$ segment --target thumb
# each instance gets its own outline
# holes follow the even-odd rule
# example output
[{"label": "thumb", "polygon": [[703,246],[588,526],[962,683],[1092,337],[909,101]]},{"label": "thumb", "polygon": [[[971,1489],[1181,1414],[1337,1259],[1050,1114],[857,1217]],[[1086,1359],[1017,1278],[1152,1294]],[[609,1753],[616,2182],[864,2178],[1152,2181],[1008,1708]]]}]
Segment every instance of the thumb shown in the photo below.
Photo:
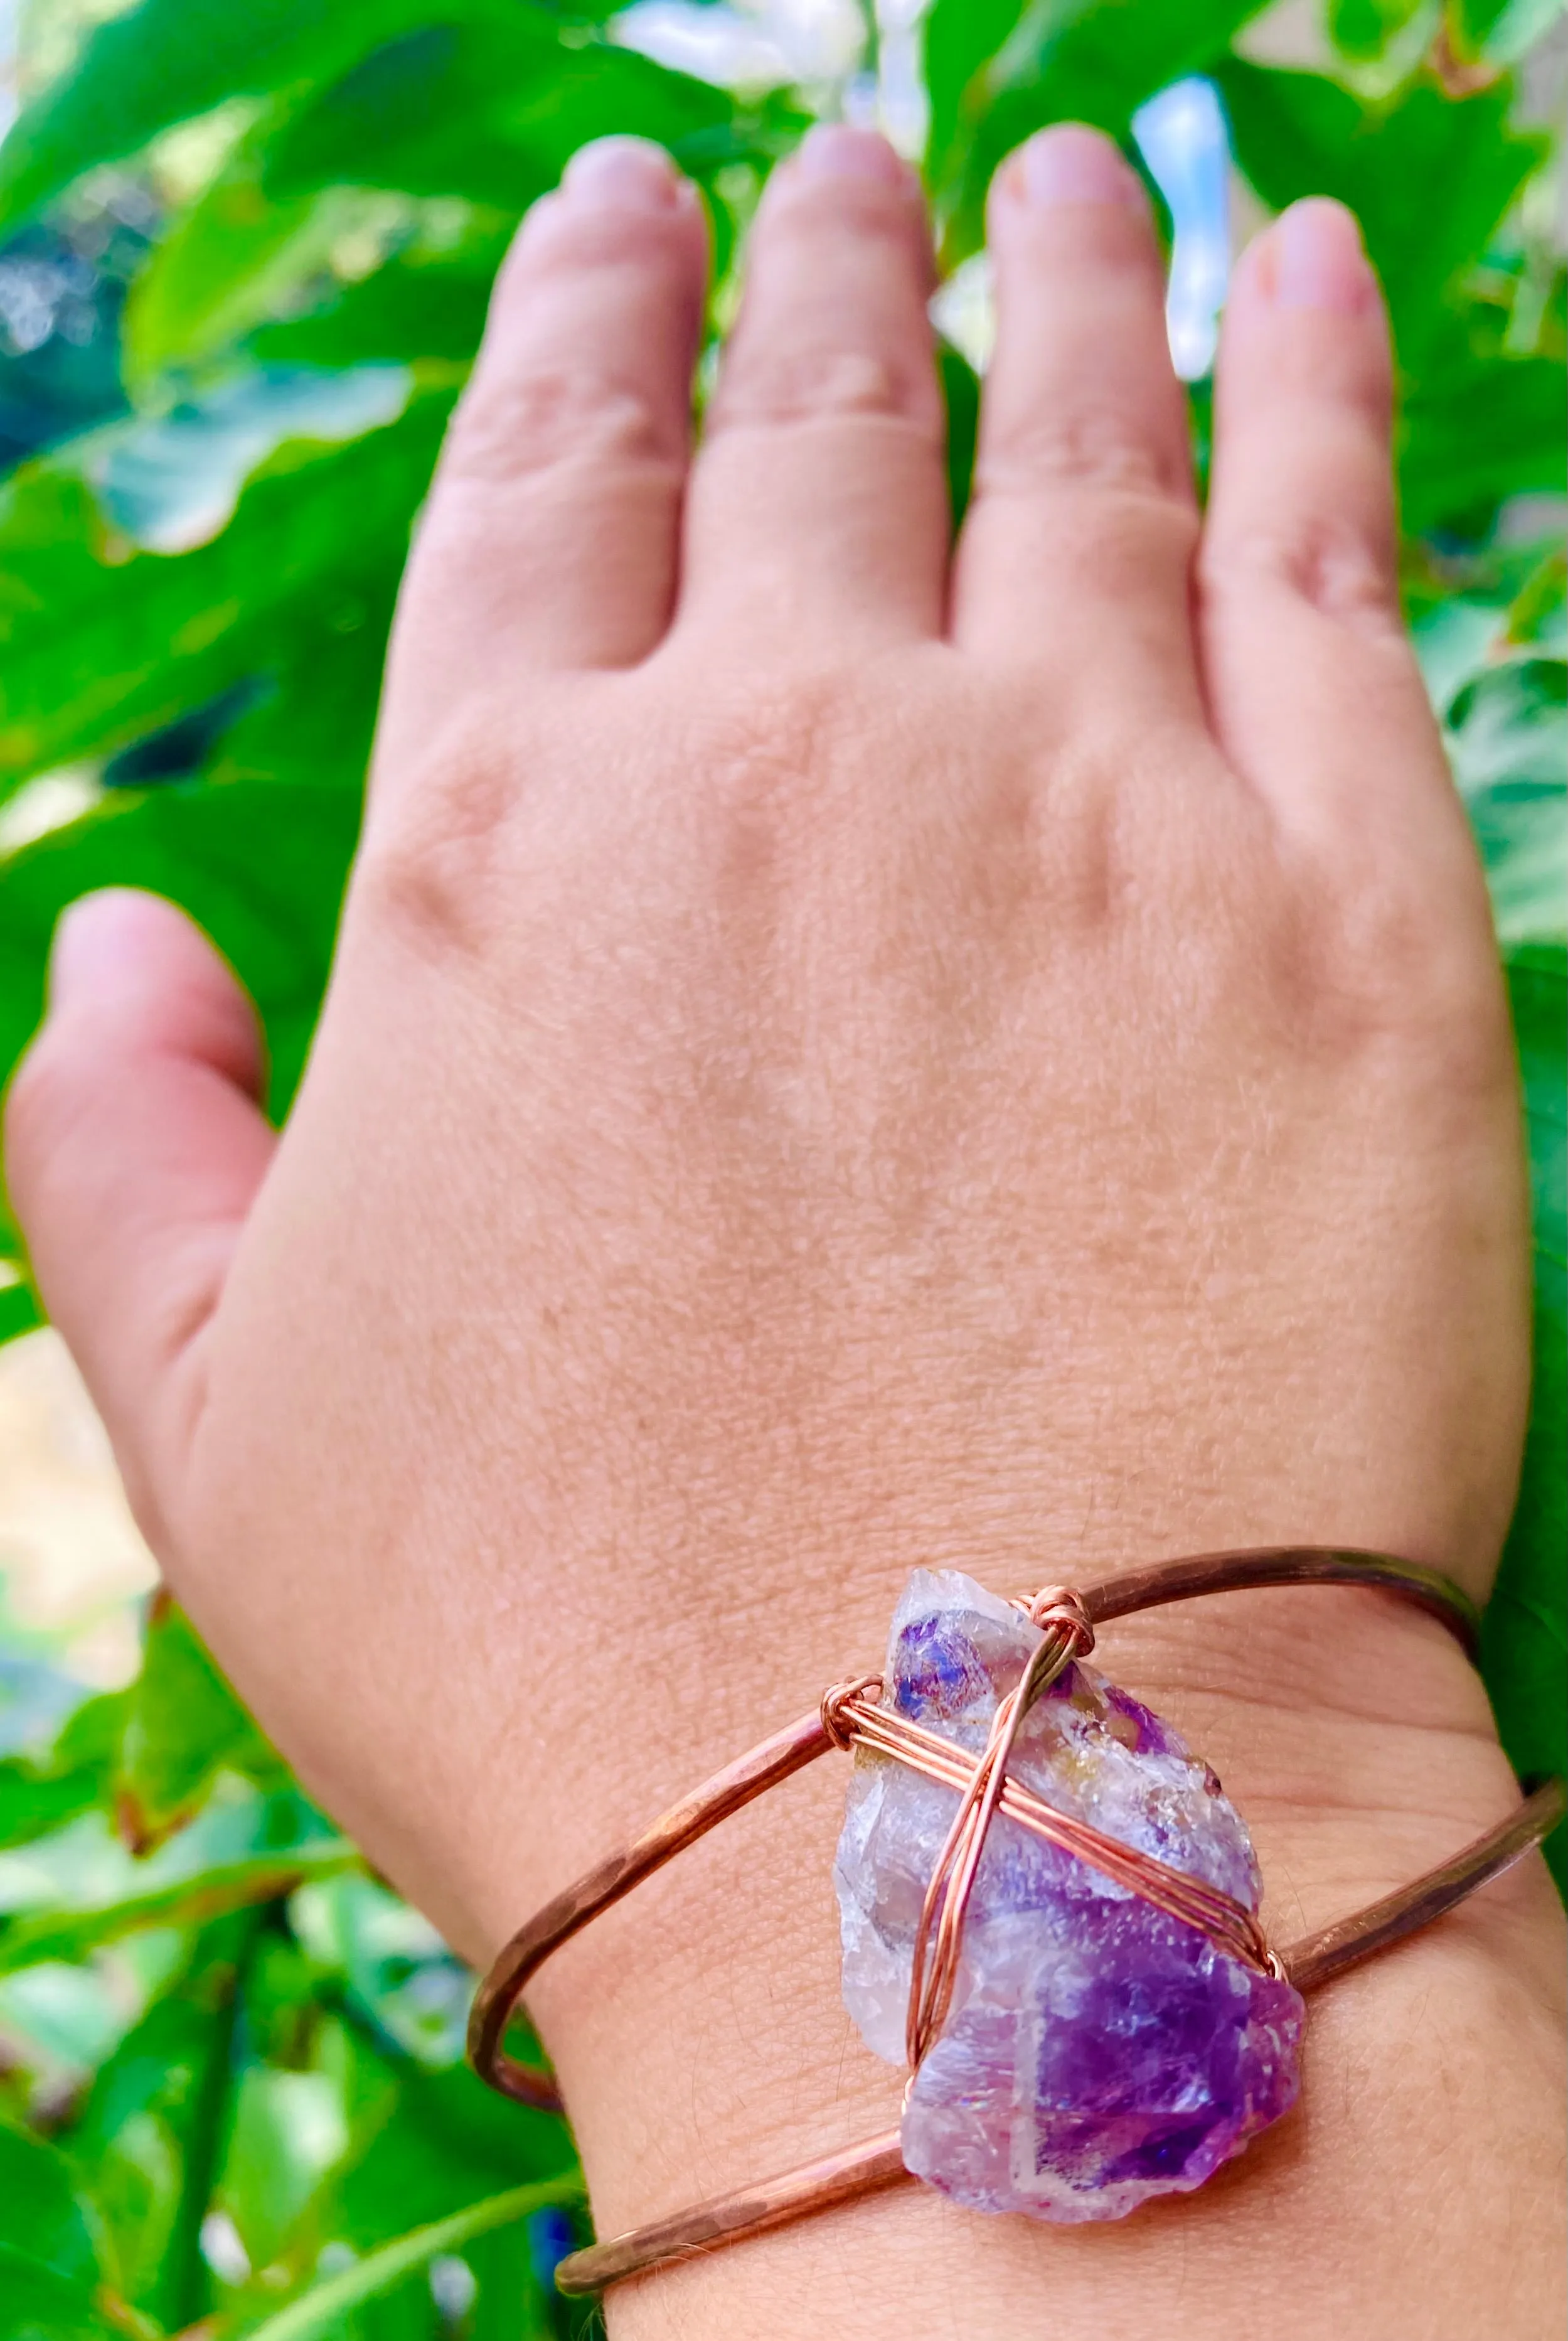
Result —
[{"label": "thumb", "polygon": [[108,889],[71,904],[55,929],[47,1017],[11,1084],[5,1121],[7,1180],[45,1307],[71,1349],[107,1427],[134,1508],[152,1542],[160,1545],[203,1393],[201,1334],[213,1315],[247,1212],[277,1141],[257,1102],[263,1075],[262,1045],[253,1008],[225,962],[184,914],[155,895]]}]

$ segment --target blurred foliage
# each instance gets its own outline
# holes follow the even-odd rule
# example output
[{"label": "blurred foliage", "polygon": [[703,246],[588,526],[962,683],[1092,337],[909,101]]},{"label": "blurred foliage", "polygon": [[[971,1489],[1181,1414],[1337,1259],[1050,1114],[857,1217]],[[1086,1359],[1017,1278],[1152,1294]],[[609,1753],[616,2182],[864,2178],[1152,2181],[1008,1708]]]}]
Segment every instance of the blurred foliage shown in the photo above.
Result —
[{"label": "blurred foliage", "polygon": [[[63,904],[105,881],[155,887],[203,923],[253,992],[268,1031],[273,1111],[285,1111],[318,1008],[356,826],[382,655],[408,532],[481,327],[490,280],[516,220],[586,137],[623,130],[660,139],[705,190],[719,255],[714,315],[733,302],[734,258],[762,180],[816,109],[864,99],[864,85],[730,89],[691,79],[631,49],[593,0],[148,0],[118,13],[75,4],[76,51],[55,58],[0,151],[0,398],[32,403],[0,509],[0,1076],[36,1023],[49,932]],[[581,2216],[570,2141],[561,2124],[490,2097],[460,2061],[469,1977],[293,1786],[182,1619],[160,1599],[135,1684],[70,1707],[45,1685],[0,1768],[0,2341],[260,2334],[273,2341],[511,2341],[581,2329],[548,2282]],[[1355,204],[1391,298],[1401,373],[1405,581],[1419,650],[1489,871],[1524,1071],[1536,1190],[1537,1397],[1519,1511],[1486,1625],[1487,1680],[1518,1766],[1563,1769],[1563,1646],[1565,653],[1562,511],[1564,298],[1543,140],[1518,131],[1514,69],[1557,18],[1543,0],[1332,0],[1321,70],[1280,69],[1249,36],[1252,0],[935,0],[925,30],[928,177],[948,270],[978,249],[988,175],[1012,144],[1050,119],[1086,117],[1126,140],[1136,110],[1177,75],[1206,73],[1223,95],[1241,175],[1264,210],[1322,191]],[[945,347],[956,505],[968,491],[978,385],[963,356]],[[39,1321],[15,1229],[0,1215],[0,1339]],[[92,264],[39,287],[36,269],[65,254]]]}]

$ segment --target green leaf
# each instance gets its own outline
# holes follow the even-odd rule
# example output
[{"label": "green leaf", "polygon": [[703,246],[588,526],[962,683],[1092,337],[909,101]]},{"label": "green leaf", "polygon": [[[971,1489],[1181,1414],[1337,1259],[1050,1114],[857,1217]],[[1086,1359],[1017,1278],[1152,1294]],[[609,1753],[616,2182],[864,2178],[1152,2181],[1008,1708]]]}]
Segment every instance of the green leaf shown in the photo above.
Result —
[{"label": "green leaf", "polygon": [[372,215],[377,199],[336,187],[280,202],[264,193],[254,141],[248,144],[161,243],[131,287],[123,320],[124,363],[133,385],[146,382],[171,364],[194,365],[221,351],[293,301],[325,267],[335,244]]},{"label": "green leaf", "polygon": [[173,2331],[195,2322],[205,2304],[207,2279],[200,2248],[200,2227],[210,2200],[227,2112],[242,1965],[259,1920],[248,1911],[219,1921],[195,1938],[187,1962],[102,2067],[70,2137],[73,2154],[94,2173],[94,2198],[109,2234],[118,2290],[124,2298]]},{"label": "green leaf", "polygon": [[[45,1321],[41,1306],[35,1289],[29,1280],[19,1275],[15,1280],[0,1286],[0,1345],[35,1329]],[[0,1818],[0,1844],[5,1843],[4,1818]],[[0,1816],[5,1813],[4,1792],[0,1789]]]},{"label": "green leaf", "polygon": [[581,2181],[573,2174],[557,2179],[510,2189],[402,2236],[375,2251],[342,2274],[315,2287],[253,2331],[249,2341],[312,2341],[334,2333],[341,2319],[357,2307],[389,2292],[440,2255],[456,2253],[474,2238],[528,2216],[538,2210],[572,2204],[581,2199]]},{"label": "green leaf", "polygon": [[629,132],[660,142],[677,153],[729,124],[734,107],[727,94],[660,66],[631,51],[603,44],[562,47],[548,20],[530,10],[493,19],[428,24],[378,50],[280,128],[265,151],[265,184],[279,197],[346,182],[431,195],[462,195],[515,215],[556,182],[571,154],[589,138]]},{"label": "green leaf", "polygon": [[51,1833],[97,1804],[101,1786],[100,1776],[87,1768],[57,1774],[15,1757],[0,1763],[0,1849],[19,1846]]},{"label": "green leaf", "polygon": [[92,2232],[78,2192],[74,2169],[64,2154],[36,2137],[0,2119],[0,2204],[5,2204],[11,2247],[20,2257],[64,2282],[90,2292],[99,2280],[100,2267]]},{"label": "green leaf", "polygon": [[1507,64],[1523,58],[1562,21],[1564,0],[1448,0],[1446,17],[1460,55]]},{"label": "green leaf", "polygon": [[1384,107],[1365,107],[1347,90],[1324,75],[1268,70],[1232,57],[1216,67],[1239,165],[1260,196],[1275,211],[1309,194],[1335,196],[1355,212],[1387,297],[1401,361],[1417,375],[1434,339],[1444,331],[1444,304],[1458,279],[1483,254],[1494,230],[1542,156],[1541,141],[1516,135],[1508,125],[1513,94],[1505,81],[1456,101],[1428,82],[1416,82]]},{"label": "green leaf", "polygon": [[124,2327],[118,2334],[98,2315],[94,2294],[38,2266],[25,2250],[0,2236],[0,2341],[124,2341]]},{"label": "green leaf", "polygon": [[[992,174],[1009,152],[1037,129],[1057,120],[1082,120],[1125,138],[1134,113],[1146,99],[1176,79],[1211,68],[1236,33],[1260,9],[1261,0],[1187,0],[1179,7],[1163,0],[1032,0],[998,52],[980,65],[958,98],[944,97],[944,110],[974,125],[971,135],[954,141],[937,187],[940,207],[949,214],[943,251],[948,265],[978,247],[983,239],[984,200]],[[932,25],[939,56],[950,45],[967,61],[984,35],[956,35],[945,25]],[[983,13],[987,32],[1000,24],[1005,10]]]},{"label": "green leaf", "polygon": [[[1506,1751],[1523,1774],[1568,1772],[1568,1723],[1561,1693],[1568,1641],[1568,1476],[1562,1430],[1568,1405],[1568,1305],[1563,1270],[1568,1247],[1568,1121],[1564,1101],[1568,1041],[1568,954],[1562,947],[1529,946],[1511,955],[1508,973],[1528,1116],[1535,1239],[1534,1380],[1520,1495],[1495,1588],[1483,1624],[1483,1669]],[[1562,1830],[1551,1849],[1561,1884],[1568,1890]]]},{"label": "green leaf", "polygon": [[[330,8],[301,0],[144,0],[142,5],[95,27],[68,74],[46,87],[14,125],[0,151],[0,229],[9,226],[62,192],[86,171],[137,153],[162,131],[234,99],[319,86],[339,76],[355,59],[430,16],[429,0],[335,0]],[[442,0],[444,15],[519,13],[515,0]]]},{"label": "green leaf", "polygon": [[134,1852],[147,1852],[187,1819],[218,1771],[226,1768],[272,1775],[280,1762],[207,1652],[184,1612],[164,1596],[154,1604],[146,1636],[142,1669],[132,1692],[114,1792],[118,1829]]},{"label": "green leaf", "polygon": [[975,121],[989,101],[982,72],[1013,34],[1028,0],[935,0],[924,23],[924,69],[930,110],[925,166],[931,185],[940,188],[949,178],[973,133]]},{"label": "green leaf", "polygon": [[1488,668],[1458,696],[1448,740],[1450,758],[1484,852],[1499,933],[1505,946],[1563,940],[1568,927],[1568,710],[1564,704],[1568,671],[1559,660],[1515,660]]},{"label": "green leaf", "polygon": [[404,2226],[442,2217],[483,2193],[561,2170],[571,2155],[570,2136],[561,2118],[511,2105],[486,2087],[464,2063],[432,2071],[402,2068],[395,2107],[342,2181],[342,2233],[362,2249]]},{"label": "green leaf", "polygon": [[1562,362],[1545,355],[1508,356],[1484,347],[1475,311],[1456,314],[1434,329],[1427,344],[1421,376],[1407,387],[1401,417],[1399,477],[1404,525],[1413,533],[1432,534],[1448,526],[1479,537],[1500,502],[1519,493],[1561,492],[1568,477],[1563,423],[1566,374]]},{"label": "green leaf", "polygon": [[948,483],[952,523],[955,533],[960,526],[969,501],[978,433],[980,392],[979,377],[958,352],[943,342],[938,348],[938,365],[946,408]]},{"label": "green leaf", "polygon": [[229,1912],[284,1898],[303,1883],[357,1867],[362,1857],[344,1840],[332,1839],[301,1846],[287,1853],[256,1855],[228,1863],[93,1908],[43,1911],[15,1918],[0,1929],[0,1974],[53,1960],[81,1960],[109,1943],[147,1928],[201,1926]]},{"label": "green leaf", "polygon": [[5,2233],[0,2236],[0,2341],[107,2341],[111,2328],[100,2313],[101,2271],[93,2233],[73,2164],[54,2147],[0,2120],[0,2205],[4,2209]]},{"label": "green leaf", "polygon": [[1329,28],[1333,43],[1345,55],[1365,62],[1381,56],[1395,35],[1402,32],[1424,5],[1424,0],[1330,0]]},{"label": "green leaf", "polygon": [[263,362],[344,366],[364,362],[434,360],[466,364],[477,347],[484,323],[491,284],[510,236],[510,224],[491,225],[487,224],[450,254],[411,252],[393,257],[369,277],[342,290],[330,306],[263,326],[253,336],[251,347]]},{"label": "green leaf", "polygon": [[291,645],[308,631],[327,638],[402,566],[411,519],[428,483],[450,403],[443,394],[417,398],[400,419],[342,445],[296,443],[281,449],[250,482],[228,526],[211,542],[181,555],[141,552],[111,527],[87,483],[65,464],[35,463],[0,491],[0,795],[32,773],[87,756],[107,754],[212,699],[239,680],[273,672],[281,639]]},{"label": "green leaf", "polygon": [[272,2065],[253,2065],[242,2074],[234,2097],[232,2125],[217,2192],[217,2202],[231,2215],[253,2266],[263,2266],[282,2261],[313,2198],[348,2151],[350,2137],[341,2095],[329,2073],[280,2068]]},{"label": "green leaf", "polygon": [[17,1756],[0,1765],[0,1849],[25,1843],[48,1834],[109,1797],[109,1788],[133,1695],[124,1691],[106,1694],[84,1701],[65,1720],[48,1756],[37,1760]]}]

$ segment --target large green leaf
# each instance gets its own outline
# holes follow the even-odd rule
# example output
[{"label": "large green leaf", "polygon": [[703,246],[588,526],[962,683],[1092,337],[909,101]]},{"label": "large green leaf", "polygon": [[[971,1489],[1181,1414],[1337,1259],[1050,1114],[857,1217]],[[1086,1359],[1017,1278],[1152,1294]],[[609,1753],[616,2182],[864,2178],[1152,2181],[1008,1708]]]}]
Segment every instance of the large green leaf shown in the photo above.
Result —
[{"label": "large green leaf", "polygon": [[588,139],[616,132],[656,139],[680,154],[728,127],[734,107],[725,93],[668,70],[630,51],[601,44],[563,47],[544,18],[517,10],[502,18],[427,24],[362,59],[342,81],[285,123],[266,148],[265,184],[282,197],[346,182],[430,195],[458,194],[516,214],[555,182],[572,152]]},{"label": "large green leaf", "polygon": [[1216,67],[1240,166],[1263,200],[1276,211],[1305,194],[1334,195],[1355,210],[1387,296],[1401,360],[1418,375],[1434,338],[1444,331],[1444,299],[1484,253],[1494,229],[1542,156],[1542,141],[1515,134],[1509,126],[1512,91],[1504,81],[1457,101],[1419,80],[1384,107],[1367,107],[1326,75],[1267,70],[1232,57]]},{"label": "large green leaf", "polygon": [[214,1663],[184,1612],[165,1596],[156,1601],[145,1639],[142,1669],[130,1697],[114,1791],[119,1833],[136,1853],[149,1850],[188,1819],[216,1775],[225,1768],[267,1778],[278,1772],[279,1761]]},{"label": "large green leaf", "polygon": [[27,2253],[36,2265],[66,2283],[90,2288],[99,2280],[99,2264],[94,2239],[79,2197],[75,2174],[67,2157],[40,2139],[0,2119],[0,2204],[5,2205],[13,2243],[25,2241]]},{"label": "large green leaf", "polygon": [[1431,533],[1448,525],[1473,538],[1483,535],[1499,502],[1529,492],[1561,492],[1568,476],[1563,423],[1565,382],[1563,360],[1543,354],[1505,354],[1496,347],[1496,320],[1477,305],[1450,311],[1428,338],[1421,374],[1406,385],[1401,413],[1399,476],[1404,523],[1412,533]]},{"label": "large green leaf", "polygon": [[242,678],[272,673],[281,654],[307,633],[324,638],[362,618],[368,595],[383,600],[387,574],[402,566],[410,521],[428,482],[450,402],[440,393],[417,399],[400,420],[339,447],[300,443],[280,450],[252,481],[229,523],[214,540],[182,555],[142,552],[112,527],[88,483],[65,464],[42,463],[19,474],[0,494],[0,795],[32,773],[84,756],[109,752],[203,703]]},{"label": "large green leaf", "polygon": [[374,216],[359,191],[336,187],[279,201],[263,191],[257,144],[249,142],[157,248],[131,287],[123,321],[125,371],[134,389],[173,364],[197,365],[243,336],[253,326],[299,303],[300,291],[323,273],[337,243]]},{"label": "large green leaf", "polygon": [[261,1915],[252,1909],[223,1919],[194,1936],[187,1958],[100,2069],[69,2137],[73,2156],[94,2174],[94,2201],[104,2223],[118,2293],[173,2332],[194,2323],[205,2305],[207,2280],[200,2246],[200,2227],[210,2200],[223,2134],[234,2053],[240,1978]]},{"label": "large green leaf", "polygon": [[25,2248],[0,2235],[0,2341],[124,2341],[124,2326],[117,2332],[99,2314],[94,2294],[39,2266]]},{"label": "large green leaf", "polygon": [[141,5],[98,26],[87,39],[74,67],[24,111],[0,149],[0,230],[26,215],[96,166],[137,153],[162,131],[239,97],[311,89],[336,78],[359,57],[436,15],[442,19],[521,14],[524,0],[142,0]]},{"label": "large green leaf", "polygon": [[510,239],[510,221],[489,213],[451,252],[413,249],[397,254],[370,276],[338,292],[330,304],[266,325],[253,335],[251,346],[262,360],[337,367],[368,362],[432,360],[467,364],[479,343],[495,272]]},{"label": "large green leaf", "polygon": [[439,2218],[484,2193],[561,2169],[570,2154],[569,2136],[560,2117],[518,2108],[488,2089],[466,2066],[461,2064],[432,2072],[403,2070],[394,2109],[341,2182],[341,2230],[357,2248],[369,2248],[391,2231]]},{"label": "large green leaf", "polygon": [[[983,239],[984,200],[990,177],[1006,154],[1037,128],[1058,120],[1082,120],[1125,137],[1135,112],[1147,98],[1179,77],[1210,69],[1243,25],[1259,12],[1259,0],[1032,0],[1007,31],[1008,8],[989,0],[972,27],[949,20],[965,15],[970,0],[938,0],[927,38],[945,77],[940,115],[948,144],[931,163],[938,200],[949,217],[943,244],[949,263],[978,248]],[[998,50],[976,65],[975,54],[993,30],[1006,35]],[[966,66],[973,68],[963,88],[955,87]]]},{"label": "large green leaf", "polygon": [[104,2341],[109,2329],[97,2309],[101,2276],[95,2246],[72,2164],[53,2147],[4,2121],[0,2123],[0,2341]]},{"label": "large green leaf", "polygon": [[924,23],[924,68],[930,112],[925,165],[931,185],[942,188],[961,161],[976,124],[990,101],[985,70],[1014,32],[1028,0],[935,0]]}]

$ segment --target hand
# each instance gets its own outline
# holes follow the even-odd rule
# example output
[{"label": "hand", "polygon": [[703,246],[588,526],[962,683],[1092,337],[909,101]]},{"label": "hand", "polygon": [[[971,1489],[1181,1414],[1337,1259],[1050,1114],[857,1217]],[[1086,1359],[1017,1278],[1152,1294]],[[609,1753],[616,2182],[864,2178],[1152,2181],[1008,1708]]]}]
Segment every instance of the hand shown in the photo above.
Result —
[{"label": "hand", "polygon": [[[1527,1384],[1525,1212],[1512,1051],[1481,877],[1397,612],[1384,321],[1352,220],[1331,204],[1298,205],[1244,260],[1225,324],[1212,498],[1201,524],[1164,335],[1158,253],[1139,185],[1108,144],[1072,127],[1042,135],[1002,171],[990,211],[1001,315],[973,505],[952,564],[918,190],[876,139],[821,131],[773,179],[700,452],[686,443],[705,254],[700,204],[655,153],[619,141],[586,152],[523,225],[414,551],[395,638],[366,832],[318,1045],[283,1139],[260,1116],[253,1021],[227,971],[169,907],[125,894],[84,904],[62,931],[50,1019],[12,1095],[12,1178],[44,1291],[102,1407],[150,1541],[234,1680],[332,1812],[473,1957],[674,1794],[877,1656],[905,1572],[934,1558],[1006,1588],[1176,1551],[1266,1541],[1357,1542],[1436,1564],[1484,1592],[1511,1509]],[[1288,2276],[1293,2336],[1411,2336],[1534,2335],[1554,2282],[1530,2188],[1558,2147],[1556,1907],[1532,1870],[1318,2003],[1304,2107],[1202,2195],[1099,2230],[971,2220],[912,2190],[659,2277],[612,2300],[615,2334],[1097,2335],[1211,2333]],[[534,2008],[564,2082],[605,2233],[887,2124],[898,2083],[846,2037],[828,1872],[841,1776],[822,1766],[669,1872],[541,1978]],[[1283,1939],[1456,1850],[1513,1796],[1476,1683],[1437,1629],[1374,1596],[1254,1595],[1119,1629],[1107,1661],[1214,1760],[1254,1826]]]}]

